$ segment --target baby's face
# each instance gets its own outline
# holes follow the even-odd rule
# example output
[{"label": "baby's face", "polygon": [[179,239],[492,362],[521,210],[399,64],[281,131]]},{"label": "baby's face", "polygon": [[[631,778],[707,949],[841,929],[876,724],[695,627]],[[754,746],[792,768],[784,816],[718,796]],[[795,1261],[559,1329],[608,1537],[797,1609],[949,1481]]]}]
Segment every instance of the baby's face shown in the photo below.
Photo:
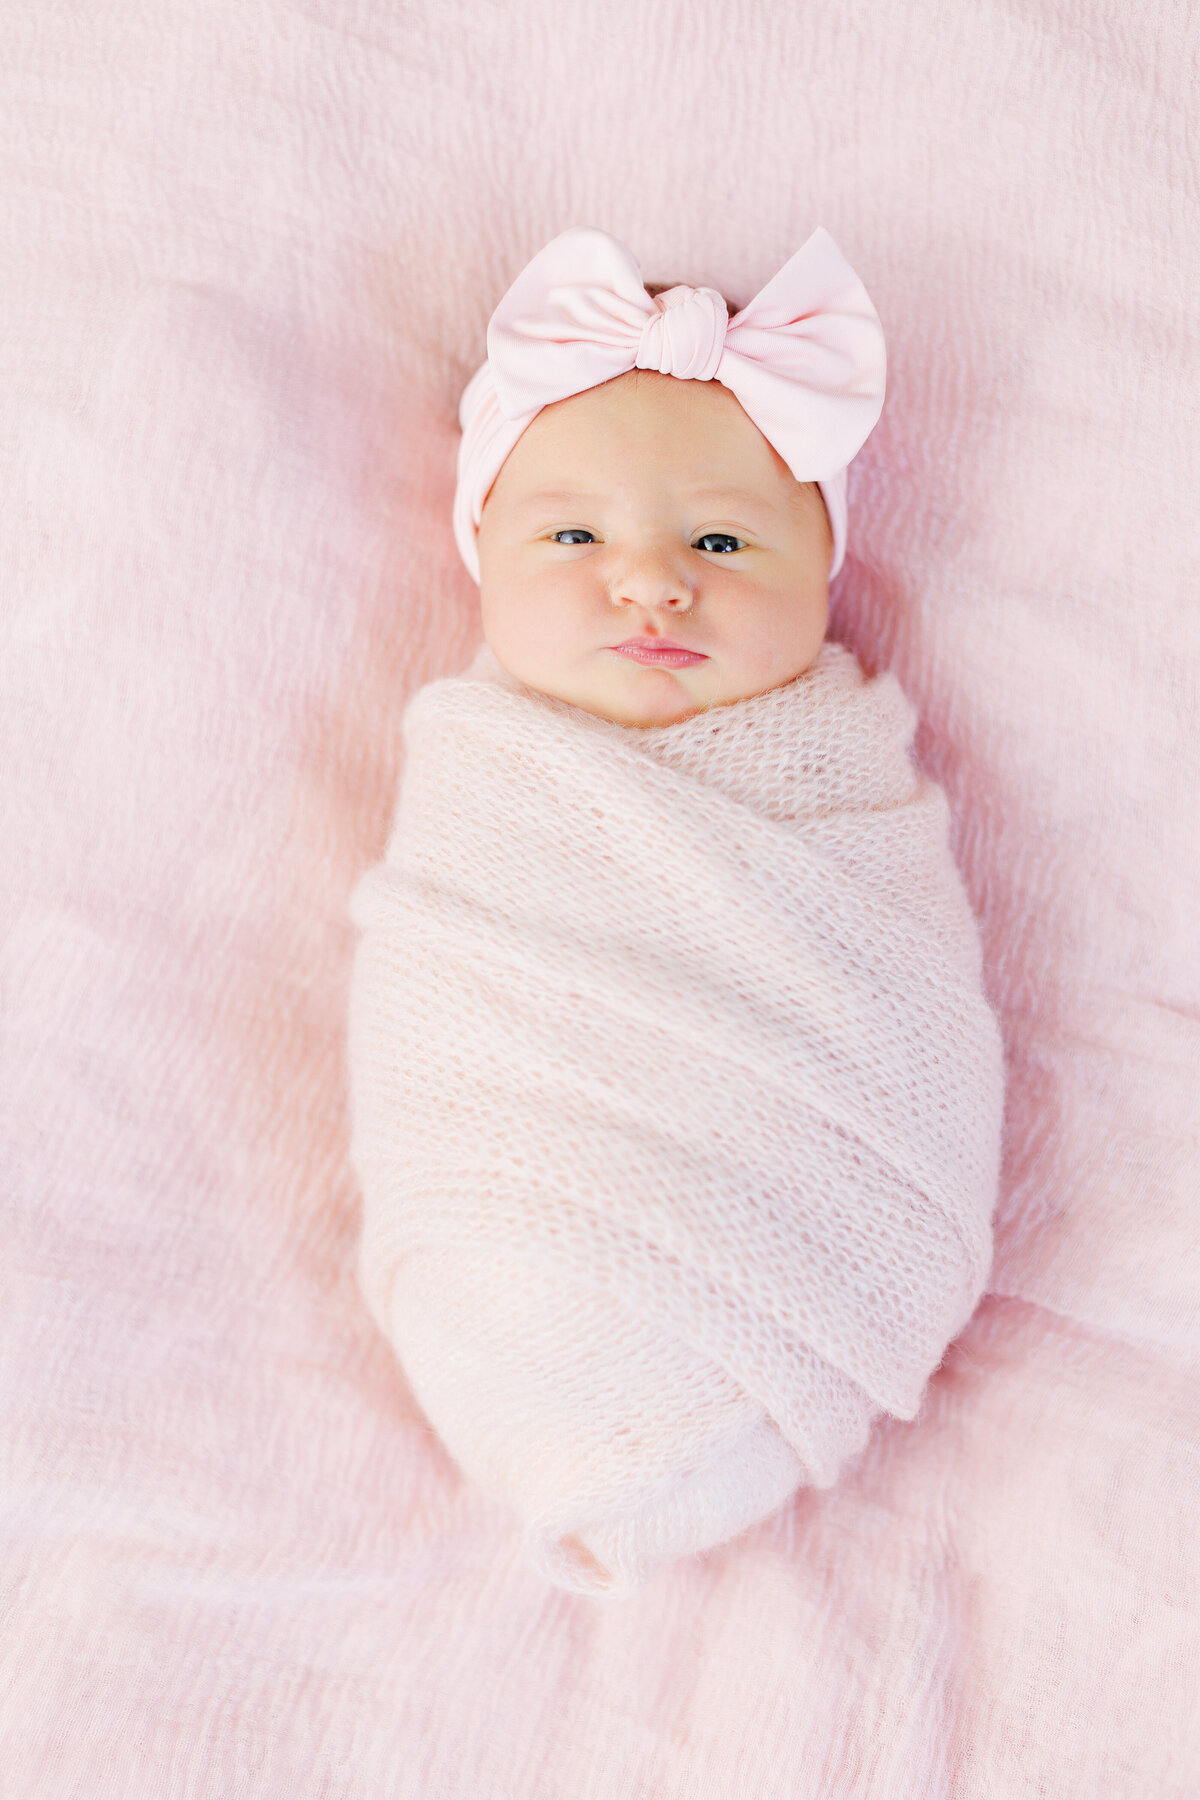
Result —
[{"label": "baby's face", "polygon": [[[800,485],[731,392],[715,381],[683,380],[651,371],[634,371],[541,410],[504,462],[483,506],[478,534],[483,632],[499,663],[526,685],[625,726],[658,727],[786,684],[812,665],[826,634],[832,537],[823,501],[815,485]],[[646,661],[617,647],[632,640],[649,641]],[[666,644],[681,646],[694,657],[663,655]]]}]

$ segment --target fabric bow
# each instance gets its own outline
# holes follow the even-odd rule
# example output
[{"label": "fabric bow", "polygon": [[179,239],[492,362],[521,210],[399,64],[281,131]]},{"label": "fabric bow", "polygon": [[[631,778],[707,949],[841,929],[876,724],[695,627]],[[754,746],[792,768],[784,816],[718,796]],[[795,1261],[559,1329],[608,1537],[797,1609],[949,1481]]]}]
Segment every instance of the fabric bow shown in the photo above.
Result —
[{"label": "fabric bow", "polygon": [[768,283],[730,320],[723,297],[712,288],[678,285],[653,298],[645,290],[639,264],[624,244],[603,230],[583,226],[567,229],[543,248],[520,273],[491,316],[487,331],[488,359],[464,391],[458,412],[463,429],[454,529],[462,557],[477,583],[479,579],[475,534],[489,488],[519,436],[542,408],[639,367],[686,379],[717,380],[729,388],[799,481],[817,481],[829,510],[835,545],[831,576],[841,567],[846,515],[844,471],[880,417],[885,390],[886,358],[882,327],[868,294],[827,231],[819,227]]}]

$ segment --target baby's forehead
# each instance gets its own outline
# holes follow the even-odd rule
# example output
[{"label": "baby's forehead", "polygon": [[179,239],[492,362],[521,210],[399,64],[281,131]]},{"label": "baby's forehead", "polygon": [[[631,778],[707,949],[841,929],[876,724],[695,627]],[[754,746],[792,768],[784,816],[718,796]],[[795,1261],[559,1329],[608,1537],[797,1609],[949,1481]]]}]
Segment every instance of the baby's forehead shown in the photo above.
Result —
[{"label": "baby's forehead", "polygon": [[[514,488],[514,503],[523,508],[538,509],[579,502],[609,500],[634,506],[638,501],[652,499],[643,485],[635,481],[581,479],[573,480],[569,470],[562,470],[559,479],[542,484],[534,482]],[[679,499],[702,506],[717,503],[759,507],[778,504],[779,494],[768,484],[717,479],[665,483]],[[801,491],[800,484],[793,482],[797,494]]]},{"label": "baby's forehead", "polygon": [[687,379],[644,368],[633,368],[570,397],[564,404],[593,397],[628,397],[639,405],[677,411],[716,406],[748,418],[731,389],[715,378],[707,380]]},{"label": "baby's forehead", "polygon": [[599,463],[617,470],[625,460],[648,455],[658,464],[667,459],[687,473],[705,471],[717,482],[737,478],[747,485],[767,486],[781,474],[792,480],[790,469],[729,388],[717,381],[688,380],[635,369],[543,408],[523,434],[531,450],[521,461],[534,462],[539,452],[561,472],[584,469]]}]

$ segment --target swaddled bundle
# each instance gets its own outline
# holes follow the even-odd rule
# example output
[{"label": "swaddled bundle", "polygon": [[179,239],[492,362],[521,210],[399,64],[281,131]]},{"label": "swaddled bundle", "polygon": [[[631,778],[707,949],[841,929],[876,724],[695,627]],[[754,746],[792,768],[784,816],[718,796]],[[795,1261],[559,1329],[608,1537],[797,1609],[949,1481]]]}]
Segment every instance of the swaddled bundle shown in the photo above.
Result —
[{"label": "swaddled bundle", "polygon": [[401,800],[385,861],[362,880],[352,908],[361,932],[350,1011],[355,1160],[365,1197],[361,1282],[427,1416],[462,1469],[522,1514],[529,1554],[561,1586],[628,1593],[665,1560],[717,1545],[773,1511],[800,1485],[830,1486],[881,1412],[912,1419],[926,1381],[979,1299],[989,1266],[1002,1093],[1001,1043],[982,989],[978,933],[948,848],[946,799],[908,760],[915,714],[892,675],[867,680],[849,650],[827,641],[810,670],[787,685],[661,728],[629,729],[522,686],[483,648],[466,675],[429,684],[409,703]]}]

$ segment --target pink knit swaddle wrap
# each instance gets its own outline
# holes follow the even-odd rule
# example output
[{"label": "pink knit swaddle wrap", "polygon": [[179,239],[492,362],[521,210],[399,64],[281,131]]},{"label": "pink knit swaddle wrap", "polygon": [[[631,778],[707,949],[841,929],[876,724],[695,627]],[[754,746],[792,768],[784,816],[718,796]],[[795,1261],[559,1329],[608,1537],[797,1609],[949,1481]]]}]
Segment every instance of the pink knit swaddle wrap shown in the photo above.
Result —
[{"label": "pink knit swaddle wrap", "polygon": [[914,712],[890,674],[866,681],[851,652],[827,642],[812,669],[789,685],[662,729],[634,732],[522,687],[483,648],[468,674],[423,688],[405,714],[407,765],[387,858],[359,884],[353,914],[362,931],[350,1008],[355,1158],[365,1197],[361,1281],[427,1415],[462,1468],[523,1516],[530,1555],[554,1581],[591,1592],[630,1592],[662,1561],[725,1541],[778,1507],[800,1484],[830,1485],[879,1412],[913,1418],[926,1380],[979,1298],[989,1265],[1003,1081],[998,1029],[982,992],[977,931],[948,847],[946,800],[908,761]]}]

